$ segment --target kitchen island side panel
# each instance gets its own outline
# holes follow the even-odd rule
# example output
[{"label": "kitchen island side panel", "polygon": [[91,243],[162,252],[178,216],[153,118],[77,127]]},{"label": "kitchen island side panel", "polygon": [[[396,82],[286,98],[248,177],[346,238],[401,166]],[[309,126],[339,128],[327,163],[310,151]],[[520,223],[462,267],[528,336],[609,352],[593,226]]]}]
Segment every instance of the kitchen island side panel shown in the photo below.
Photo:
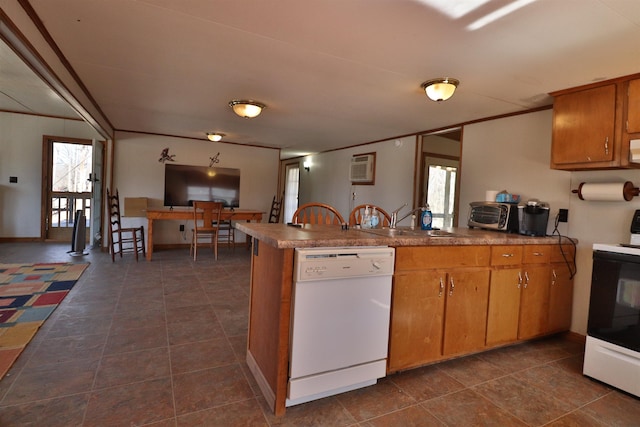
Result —
[{"label": "kitchen island side panel", "polygon": [[264,395],[276,415],[283,414],[285,409],[288,369],[289,336],[294,249],[278,249],[254,238],[254,249],[252,259],[249,330],[248,335],[247,361]]}]

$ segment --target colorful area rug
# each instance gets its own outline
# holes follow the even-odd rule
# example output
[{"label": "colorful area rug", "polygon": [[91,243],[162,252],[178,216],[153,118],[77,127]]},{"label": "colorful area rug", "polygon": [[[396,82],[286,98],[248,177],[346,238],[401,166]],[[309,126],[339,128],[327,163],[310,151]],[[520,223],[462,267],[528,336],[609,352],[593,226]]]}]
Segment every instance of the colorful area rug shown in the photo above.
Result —
[{"label": "colorful area rug", "polygon": [[55,263],[41,263],[39,264],[0,264],[0,379],[3,377],[44,322],[73,287],[86,268],[89,264]]}]

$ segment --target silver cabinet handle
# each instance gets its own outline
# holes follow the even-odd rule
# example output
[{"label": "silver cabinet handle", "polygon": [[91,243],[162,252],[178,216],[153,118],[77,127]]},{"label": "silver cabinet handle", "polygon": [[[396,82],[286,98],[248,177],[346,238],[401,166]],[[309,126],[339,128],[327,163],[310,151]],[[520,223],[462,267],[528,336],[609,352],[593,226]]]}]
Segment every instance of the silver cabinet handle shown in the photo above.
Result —
[{"label": "silver cabinet handle", "polygon": [[523,279],[522,276],[521,272],[518,272],[518,279],[517,288],[519,289],[521,288]]},{"label": "silver cabinet handle", "polygon": [[551,285],[554,286],[556,284],[557,276],[555,269],[553,270],[552,271],[552,277],[553,277]]},{"label": "silver cabinet handle", "polygon": [[439,291],[438,297],[441,297],[443,293],[444,289],[444,287],[443,278],[441,277],[440,276]]},{"label": "silver cabinet handle", "polygon": [[534,252],[533,255],[536,256],[542,256],[545,254],[542,252]]},{"label": "silver cabinet handle", "polygon": [[502,256],[503,257],[507,258],[515,256],[514,255],[513,253],[509,254],[503,253]]},{"label": "silver cabinet handle", "polygon": [[608,155],[609,153],[609,144],[608,146],[609,139],[607,136],[605,139],[604,146],[605,154]]},{"label": "silver cabinet handle", "polygon": [[524,288],[526,289],[528,287],[529,279],[528,272],[525,272],[525,277]]},{"label": "silver cabinet handle", "polygon": [[454,291],[455,285],[453,277],[451,277],[450,280],[450,287],[449,296],[452,296]]}]

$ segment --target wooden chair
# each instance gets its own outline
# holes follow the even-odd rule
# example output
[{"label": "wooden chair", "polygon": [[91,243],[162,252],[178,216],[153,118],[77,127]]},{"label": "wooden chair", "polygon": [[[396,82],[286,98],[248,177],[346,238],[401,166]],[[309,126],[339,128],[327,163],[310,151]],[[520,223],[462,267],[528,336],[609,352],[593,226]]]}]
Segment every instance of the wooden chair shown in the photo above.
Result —
[{"label": "wooden chair", "polygon": [[146,251],[144,237],[144,226],[134,227],[122,227],[121,220],[119,197],[119,193],[117,188],[115,195],[112,195],[107,187],[107,199],[109,214],[109,246],[113,263],[115,260],[115,255],[119,254],[122,259],[123,253],[134,253],[136,262],[138,259],[138,253],[142,253],[146,257]]},{"label": "wooden chair", "polygon": [[284,200],[284,192],[281,198],[278,202],[275,195],[272,201],[268,223],[280,223],[282,211],[282,207]]},{"label": "wooden chair", "polygon": [[298,224],[309,224],[340,225],[345,222],[340,213],[333,207],[329,205],[320,203],[308,203],[299,207],[294,213],[292,218],[292,222]]},{"label": "wooden chair", "polygon": [[226,242],[227,246],[235,250],[235,228],[231,220],[225,221],[227,220],[221,220],[218,227],[219,231],[219,240],[221,242],[223,237]]},{"label": "wooden chair", "polygon": [[[220,218],[223,207],[223,203],[219,202],[203,201],[193,201],[194,228],[192,230],[192,239],[190,248],[190,252],[195,262],[197,259],[197,249],[199,244],[206,240],[209,245],[212,249],[214,253],[214,259],[218,260],[218,240],[220,229]],[[203,216],[200,218],[200,213]]]},{"label": "wooden chair", "polygon": [[378,227],[389,227],[391,220],[391,216],[383,209],[375,205],[369,204],[363,204],[355,207],[351,212],[349,218],[349,225],[350,227],[361,224],[362,220],[361,219],[364,213],[366,206],[369,206],[371,212],[375,206],[378,213],[380,220]]}]

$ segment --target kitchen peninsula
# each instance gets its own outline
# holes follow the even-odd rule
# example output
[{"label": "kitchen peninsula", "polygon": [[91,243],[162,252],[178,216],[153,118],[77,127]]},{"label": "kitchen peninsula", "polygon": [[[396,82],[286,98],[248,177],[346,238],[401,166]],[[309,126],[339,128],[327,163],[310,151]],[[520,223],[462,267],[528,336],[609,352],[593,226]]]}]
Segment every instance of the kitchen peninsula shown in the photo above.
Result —
[{"label": "kitchen peninsula", "polygon": [[305,225],[300,228],[280,224],[238,223],[237,228],[253,238],[249,327],[247,345],[247,362],[268,403],[277,416],[285,413],[288,387],[289,345],[295,248],[394,246],[395,252],[387,374],[542,336],[568,330],[570,325],[573,290],[573,269],[574,246],[566,237],[559,246],[559,237],[533,237],[474,229],[456,228],[440,232],[428,232],[403,228],[396,230],[342,230],[340,226]]}]

